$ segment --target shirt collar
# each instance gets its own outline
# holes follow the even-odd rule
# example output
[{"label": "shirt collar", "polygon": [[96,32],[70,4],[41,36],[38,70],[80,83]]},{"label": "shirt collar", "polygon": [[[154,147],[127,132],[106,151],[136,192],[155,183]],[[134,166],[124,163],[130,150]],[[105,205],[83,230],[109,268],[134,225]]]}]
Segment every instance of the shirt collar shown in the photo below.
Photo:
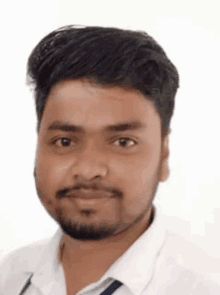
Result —
[{"label": "shirt collar", "polygon": [[[163,220],[161,220],[161,213],[158,208],[155,208],[154,213],[154,220],[150,226],[123,254],[119,259],[118,258],[95,286],[110,278],[116,279],[120,281],[131,290],[132,293],[136,295],[140,293],[147,285],[150,281],[153,274],[154,266],[157,256],[165,241],[166,237],[166,232],[163,226]],[[39,263],[34,271],[34,274],[31,282],[41,288],[53,281],[60,265],[60,244],[63,233],[62,229],[60,227],[45,248],[40,259]]]},{"label": "shirt collar", "polygon": [[163,226],[162,213],[157,209],[155,209],[154,219],[151,225],[126,251],[110,268],[107,272],[103,277],[104,278],[111,277],[120,281],[131,290],[132,293],[136,295],[141,293],[143,289],[147,286],[151,279],[153,274],[155,262],[162,247],[165,241],[166,237],[166,231]]},{"label": "shirt collar", "polygon": [[56,274],[58,270],[60,265],[60,261],[59,257],[60,253],[60,244],[63,234],[63,232],[61,228],[57,228],[59,229],[55,232],[55,235],[51,238],[49,242],[44,249],[39,262],[37,266],[34,271],[34,274],[32,279],[32,283],[41,288],[43,288],[44,285],[48,285],[48,281],[49,282],[53,281]]}]

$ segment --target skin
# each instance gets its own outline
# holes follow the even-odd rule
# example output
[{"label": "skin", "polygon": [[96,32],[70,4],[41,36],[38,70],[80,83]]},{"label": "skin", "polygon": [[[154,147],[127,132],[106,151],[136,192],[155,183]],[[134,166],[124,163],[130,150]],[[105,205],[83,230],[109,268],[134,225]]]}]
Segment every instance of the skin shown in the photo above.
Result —
[{"label": "skin", "polygon": [[[156,112],[151,101],[135,90],[118,87],[102,87],[84,80],[66,80],[57,83],[51,90],[48,97],[38,134],[38,141],[35,171],[35,179],[38,196],[47,211],[64,230],[61,246],[63,250],[60,258],[63,265],[67,281],[69,285],[72,277],[76,278],[75,287],[67,287],[74,293],[87,284],[97,280],[110,266],[149,227],[153,207],[152,202],[156,193],[159,182],[166,181],[169,175],[168,160],[169,151],[167,135],[162,142],[160,117]],[[69,199],[69,193],[73,195],[76,187],[97,184],[97,188],[106,188],[113,192],[113,197],[96,200],[84,200],[77,198]],[[130,130],[111,133],[103,131],[106,126],[123,122],[128,122],[138,120],[145,124],[144,128],[137,130]],[[84,127],[86,133],[77,133],[59,130],[48,130],[49,125],[58,120]],[[83,230],[87,230],[87,235]]]}]

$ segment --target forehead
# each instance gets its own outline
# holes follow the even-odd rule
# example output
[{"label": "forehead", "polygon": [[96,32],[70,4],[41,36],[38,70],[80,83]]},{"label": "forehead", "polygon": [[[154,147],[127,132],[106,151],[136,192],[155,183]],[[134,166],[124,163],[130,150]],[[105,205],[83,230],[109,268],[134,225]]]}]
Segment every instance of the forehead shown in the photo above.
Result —
[{"label": "forehead", "polygon": [[133,89],[118,87],[103,87],[84,80],[66,80],[58,83],[52,88],[49,94],[42,119],[42,125],[45,129],[55,121],[63,121],[83,126],[86,129],[97,130],[109,125],[116,123],[138,120],[143,123],[152,124],[158,123],[159,117],[153,105],[153,103],[137,91]]}]

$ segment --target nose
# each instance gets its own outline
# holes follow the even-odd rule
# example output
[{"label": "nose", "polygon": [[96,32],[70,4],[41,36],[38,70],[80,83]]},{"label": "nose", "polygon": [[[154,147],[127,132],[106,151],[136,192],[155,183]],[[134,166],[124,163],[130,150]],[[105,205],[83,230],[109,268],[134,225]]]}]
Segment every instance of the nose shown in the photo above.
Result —
[{"label": "nose", "polygon": [[72,170],[74,178],[80,178],[88,180],[91,180],[97,178],[105,178],[108,172],[107,164],[106,161],[106,157],[102,156],[100,151],[95,150],[95,149],[94,145],[89,148],[88,148],[81,153],[75,161],[74,165]]},{"label": "nose", "polygon": [[74,178],[81,178],[91,180],[97,178],[105,178],[105,177],[107,174],[106,168],[104,167],[103,167],[97,163],[90,162],[92,163],[86,162],[84,162],[77,165],[78,167],[74,169]]}]

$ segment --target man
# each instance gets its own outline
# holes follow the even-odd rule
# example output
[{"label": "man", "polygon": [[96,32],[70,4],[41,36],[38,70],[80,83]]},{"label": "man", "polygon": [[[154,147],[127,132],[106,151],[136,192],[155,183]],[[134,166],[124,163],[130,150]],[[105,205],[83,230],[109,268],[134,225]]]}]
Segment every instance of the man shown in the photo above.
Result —
[{"label": "man", "polygon": [[53,239],[33,244],[15,251],[6,257],[0,266],[2,294],[50,295],[97,294],[159,295],[190,294],[220,294],[220,287],[216,286],[185,266],[182,257],[184,250],[179,245],[179,238],[163,228],[160,214],[153,204],[159,182],[166,181],[169,175],[168,167],[170,122],[174,108],[174,101],[179,81],[178,72],[163,50],[150,36],[143,32],[135,32],[112,28],[92,27],[79,28],[68,25],[49,34],[35,48],[28,59],[28,84],[34,84],[38,125],[38,142],[34,175],[38,195],[46,210],[59,225],[59,229]]}]

